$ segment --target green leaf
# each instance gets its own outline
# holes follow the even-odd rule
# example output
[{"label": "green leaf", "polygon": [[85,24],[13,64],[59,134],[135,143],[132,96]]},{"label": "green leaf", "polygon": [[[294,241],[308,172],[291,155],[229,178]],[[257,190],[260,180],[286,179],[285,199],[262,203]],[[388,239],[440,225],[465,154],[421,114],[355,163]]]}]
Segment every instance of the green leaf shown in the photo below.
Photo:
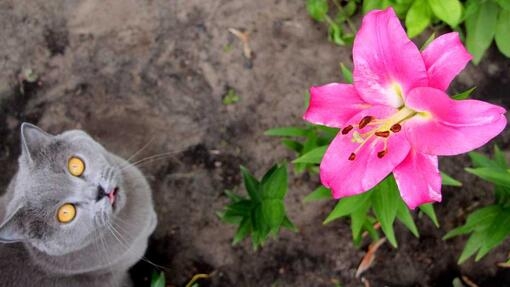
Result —
[{"label": "green leaf", "polygon": [[269,136],[290,137],[303,137],[307,136],[308,132],[309,131],[305,128],[293,127],[284,127],[280,128],[275,128],[269,129],[264,132],[264,135]]},{"label": "green leaf", "polygon": [[372,10],[379,9],[384,9],[391,5],[391,2],[387,0],[364,0],[362,4],[362,10],[363,14],[365,14]]},{"label": "green leaf", "polygon": [[466,168],[465,170],[483,179],[498,185],[501,185],[506,187],[510,187],[510,172],[506,171],[507,170],[502,170],[499,168],[494,168],[489,167],[485,168]]},{"label": "green leaf", "polygon": [[501,211],[500,207],[496,205],[491,205],[477,210],[468,216],[465,224],[450,231],[443,237],[443,241],[460,235],[469,233],[475,231],[481,231],[487,229],[495,218],[497,218]]},{"label": "green leaf", "polygon": [[306,196],[305,197],[303,200],[305,202],[309,202],[327,199],[332,199],[331,191],[327,188],[323,186],[320,186],[311,193]]},{"label": "green leaf", "polygon": [[328,31],[329,39],[332,42],[338,45],[344,45],[346,44],[343,38],[343,31],[341,27],[335,23],[329,23]]},{"label": "green leaf", "polygon": [[165,274],[162,271],[158,273],[154,271],[153,270],[151,281],[151,287],[165,287],[166,282],[165,278]]},{"label": "green leaf", "polygon": [[474,12],[471,16],[466,18],[466,45],[468,50],[473,56],[473,63],[478,64],[482,58],[485,52],[490,45],[494,36],[497,23],[497,17],[498,7],[495,3],[488,1],[480,5],[480,8]]},{"label": "green leaf", "polygon": [[262,203],[262,208],[263,216],[265,220],[269,226],[271,230],[277,230],[280,226],[285,216],[285,212],[283,200],[279,199],[265,199]]},{"label": "green leaf", "polygon": [[353,80],[352,71],[346,67],[343,63],[340,63],[340,67],[343,78],[346,83],[352,84]]},{"label": "green leaf", "polygon": [[497,168],[499,167],[495,161],[493,161],[483,154],[482,154],[478,152],[469,152],[468,154],[470,158],[473,163],[474,167],[488,167]]},{"label": "green leaf", "polygon": [[328,1],[326,0],[307,0],[306,4],[306,8],[310,17],[317,21],[323,21],[327,15],[329,7],[328,6]]},{"label": "green leaf", "polygon": [[433,204],[429,203],[431,204],[424,204],[420,206],[419,207],[421,211],[429,217],[436,227],[438,227],[440,226],[434,209]]},{"label": "green leaf", "polygon": [[390,176],[387,178],[374,188],[374,191],[372,197],[373,210],[377,218],[381,224],[381,228],[385,234],[388,240],[396,249],[397,243],[393,227],[397,212],[398,200],[400,200],[398,193],[398,189],[395,182],[394,178]]},{"label": "green leaf", "polygon": [[436,36],[435,32],[431,34],[424,43],[421,47],[420,50],[421,51],[425,50],[430,43],[434,40]]},{"label": "green leaf", "polygon": [[282,200],[285,196],[287,192],[288,183],[287,178],[287,170],[286,165],[281,165],[271,173],[267,178],[265,175],[261,184],[262,186],[262,198],[267,199],[278,199]]},{"label": "green leaf", "polygon": [[412,216],[409,210],[406,205],[402,202],[399,206],[397,212],[397,218],[417,237],[419,237],[419,233]]},{"label": "green leaf", "polygon": [[328,147],[329,146],[320,146],[304,154],[298,158],[293,161],[293,163],[302,163],[319,164],[321,161]]},{"label": "green leaf", "polygon": [[254,176],[250,173],[248,169],[247,169],[243,166],[240,167],[242,175],[245,188],[247,191],[251,199],[258,201],[260,200],[260,193],[259,195],[260,184]]},{"label": "green leaf", "polygon": [[234,89],[230,88],[227,92],[223,97],[222,102],[225,105],[232,105],[237,103],[240,99],[240,97],[239,97]]},{"label": "green leaf", "polygon": [[292,140],[284,139],[283,141],[282,139],[282,144],[287,148],[297,153],[301,152],[303,148],[303,145],[300,143],[296,141]]},{"label": "green leaf", "polygon": [[235,245],[242,241],[243,240],[248,236],[251,230],[251,222],[249,218],[250,217],[245,217],[241,222],[238,228],[234,237],[233,242],[232,244]]},{"label": "green leaf", "polygon": [[227,205],[224,215],[229,217],[236,216],[240,216],[242,217],[249,216],[251,211],[254,206],[254,203],[250,200],[242,200],[238,202],[237,202]]},{"label": "green leaf", "polygon": [[462,264],[464,262],[470,257],[475,254],[478,249],[479,251],[479,249],[483,243],[484,237],[485,237],[483,233],[475,233],[470,236],[470,237],[467,242],[460,257],[458,261],[458,264]]},{"label": "green leaf", "polygon": [[224,192],[229,199],[230,199],[232,203],[238,202],[242,200],[243,200],[247,199],[241,196],[236,194],[229,190],[225,190]]},{"label": "green leaf", "polygon": [[298,229],[292,222],[288,217],[289,216],[285,215],[283,220],[281,226],[290,230],[297,233]]},{"label": "green leaf", "polygon": [[459,0],[428,0],[428,4],[429,4],[434,14],[440,19],[452,27],[456,27],[459,23],[461,19],[462,13],[462,5]]},{"label": "green leaf", "polygon": [[462,185],[463,184],[459,181],[451,177],[445,173],[441,171],[442,185],[448,186],[452,186],[461,187]]},{"label": "green leaf", "polygon": [[494,147],[494,159],[495,161],[498,165],[500,167],[503,169],[507,169],[508,168],[508,164],[506,158],[504,154],[501,150],[496,144]]},{"label": "green leaf", "polygon": [[324,224],[327,224],[334,220],[351,214],[357,210],[358,206],[362,206],[365,202],[369,200],[372,192],[366,192],[359,195],[357,195],[340,199],[334,208],[328,216],[324,222]]},{"label": "green leaf", "polygon": [[503,9],[510,10],[510,0],[496,0],[496,1]]},{"label": "green leaf", "polygon": [[468,99],[472,93],[476,88],[477,87],[473,87],[463,92],[457,94],[451,97],[454,99],[457,100],[461,100]]},{"label": "green leaf", "polygon": [[432,14],[429,6],[427,0],[416,0],[412,5],[408,11],[405,20],[405,24],[407,28],[407,33],[410,38],[414,37],[421,33],[431,22],[431,18]]},{"label": "green leaf", "polygon": [[507,238],[510,233],[510,212],[507,210],[501,213],[493,220],[492,224],[489,229],[484,233],[488,235],[486,240],[483,243],[474,261],[478,261],[484,256],[491,250],[503,242]]},{"label": "green leaf", "polygon": [[501,9],[499,14],[498,21],[496,26],[495,35],[495,41],[497,46],[501,53],[505,55],[506,57],[510,57],[510,10]]},{"label": "green leaf", "polygon": [[363,227],[365,224],[367,220],[367,213],[371,205],[369,200],[368,200],[359,205],[358,208],[351,213],[351,228],[353,240],[356,241],[361,238]]}]

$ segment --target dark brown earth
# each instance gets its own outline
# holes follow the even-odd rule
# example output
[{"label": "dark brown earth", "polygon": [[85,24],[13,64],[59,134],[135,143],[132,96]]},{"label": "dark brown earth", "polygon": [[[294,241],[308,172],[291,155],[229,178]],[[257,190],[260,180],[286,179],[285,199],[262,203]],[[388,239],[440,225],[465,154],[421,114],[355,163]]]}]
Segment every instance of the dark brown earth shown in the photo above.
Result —
[{"label": "dark brown earth", "polygon": [[[291,156],[276,139],[263,136],[264,130],[272,127],[303,124],[304,96],[309,85],[339,80],[339,62],[350,64],[351,48],[334,46],[327,41],[325,28],[309,20],[301,0],[224,0],[66,1],[0,0],[0,19],[0,188],[4,190],[15,169],[19,151],[18,130],[22,121],[30,121],[55,134],[71,128],[83,128],[112,151],[127,158],[143,146],[149,144],[137,159],[163,153],[173,153],[162,160],[149,162],[141,167],[153,187],[159,225],[150,242],[147,258],[164,268],[169,286],[183,286],[197,273],[214,273],[210,279],[199,281],[200,286],[337,286],[362,286],[361,282],[353,276],[365,251],[355,249],[351,242],[348,221],[338,221],[326,226],[321,224],[334,202],[304,204],[301,199],[319,184],[316,176],[291,176],[287,202],[289,215],[301,231],[297,234],[284,231],[278,239],[271,241],[260,251],[253,251],[248,241],[234,247],[230,244],[235,229],[220,222],[215,214],[227,201],[222,190],[240,186],[238,167],[243,164],[260,175],[274,163]],[[464,188],[444,188],[444,201],[436,207],[442,228],[436,229],[427,218],[415,217],[422,236],[416,239],[401,226],[397,224],[398,251],[385,244],[380,249],[373,267],[364,276],[374,286],[451,286],[453,279],[465,275],[481,286],[510,286],[510,273],[494,265],[505,259],[510,247],[508,242],[478,263],[470,262],[460,266],[455,263],[466,239],[460,238],[445,242],[440,239],[448,230],[463,223],[469,210],[492,201],[490,187],[462,170],[470,163],[465,155],[441,160],[442,169],[464,182]],[[478,86],[475,97],[510,107],[510,61],[493,50],[477,68],[471,65],[452,86],[451,93],[461,91],[474,85]],[[241,43],[227,31],[229,27],[247,31],[254,58],[250,61],[243,57]],[[138,286],[147,286],[147,279],[154,267],[147,263],[139,263],[132,272]],[[222,105],[222,98],[230,87],[242,98],[236,105]],[[40,78],[32,84],[19,76],[31,68]],[[506,132],[495,140],[508,152],[510,133]]]}]

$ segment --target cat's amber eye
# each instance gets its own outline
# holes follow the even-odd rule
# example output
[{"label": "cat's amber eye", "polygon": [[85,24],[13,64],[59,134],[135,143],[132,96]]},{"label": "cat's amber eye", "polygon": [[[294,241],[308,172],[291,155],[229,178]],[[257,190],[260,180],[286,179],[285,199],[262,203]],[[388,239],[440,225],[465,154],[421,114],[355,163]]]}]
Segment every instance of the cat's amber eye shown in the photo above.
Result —
[{"label": "cat's amber eye", "polygon": [[64,223],[68,223],[72,221],[76,216],[76,208],[73,204],[67,203],[61,206],[60,206],[57,212],[57,218],[59,222]]},{"label": "cat's amber eye", "polygon": [[72,175],[78,177],[82,175],[84,173],[85,169],[85,164],[82,159],[74,156],[68,159],[68,170],[71,174]]}]

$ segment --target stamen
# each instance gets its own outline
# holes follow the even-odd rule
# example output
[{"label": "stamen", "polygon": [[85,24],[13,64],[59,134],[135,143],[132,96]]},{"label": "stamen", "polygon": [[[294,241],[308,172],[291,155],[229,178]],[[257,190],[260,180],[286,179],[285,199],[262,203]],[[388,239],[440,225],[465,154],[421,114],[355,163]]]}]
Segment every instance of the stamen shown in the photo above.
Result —
[{"label": "stamen", "polygon": [[389,131],[379,131],[375,132],[375,134],[376,136],[385,138],[389,137],[390,133]]},{"label": "stamen", "polygon": [[351,153],[348,159],[351,161],[355,160],[356,156],[356,154],[355,153]]},{"label": "stamen", "polygon": [[398,124],[394,124],[390,129],[393,133],[396,133],[402,130],[400,129],[402,128],[400,124],[396,123]]},{"label": "stamen", "polygon": [[387,154],[387,150],[384,150],[377,153],[378,158],[382,158]]},{"label": "stamen", "polygon": [[374,117],[370,116],[367,116],[363,117],[359,123],[359,129],[363,129],[365,127],[373,120],[374,120]]},{"label": "stamen", "polygon": [[348,134],[353,128],[353,127],[354,126],[350,125],[342,129],[341,133],[344,135]]}]

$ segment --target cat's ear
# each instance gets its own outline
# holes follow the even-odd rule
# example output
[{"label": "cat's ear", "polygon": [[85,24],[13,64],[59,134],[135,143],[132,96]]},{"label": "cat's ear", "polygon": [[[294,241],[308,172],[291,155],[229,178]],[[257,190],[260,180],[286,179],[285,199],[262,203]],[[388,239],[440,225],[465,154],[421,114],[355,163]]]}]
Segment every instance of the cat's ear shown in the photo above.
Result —
[{"label": "cat's ear", "polygon": [[31,160],[33,160],[33,156],[41,147],[46,145],[50,143],[52,136],[36,126],[32,124],[24,122],[21,126],[21,136],[22,150],[23,154],[27,156]]},{"label": "cat's ear", "polygon": [[13,243],[18,242],[24,240],[23,231],[22,233],[21,211],[20,213],[21,208],[19,208],[13,213],[9,217],[0,224],[0,243]]}]

